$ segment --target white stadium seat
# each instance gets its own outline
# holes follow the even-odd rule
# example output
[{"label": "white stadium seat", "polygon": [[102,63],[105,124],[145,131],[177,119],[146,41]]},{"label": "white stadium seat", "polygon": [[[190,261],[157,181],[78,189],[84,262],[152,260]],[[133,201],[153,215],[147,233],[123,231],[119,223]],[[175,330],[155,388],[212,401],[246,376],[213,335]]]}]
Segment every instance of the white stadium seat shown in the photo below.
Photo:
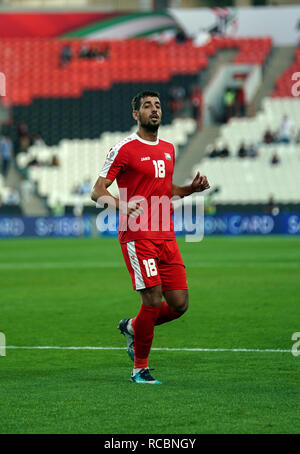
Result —
[{"label": "white stadium seat", "polygon": [[[194,172],[198,170],[207,175],[213,187],[219,186],[222,190],[214,196],[214,200],[219,203],[266,203],[272,194],[278,203],[300,202],[300,187],[299,183],[300,167],[300,144],[293,143],[289,144],[274,144],[266,145],[262,142],[265,132],[269,129],[274,133],[278,132],[283,115],[287,114],[293,121],[296,129],[300,127],[300,100],[296,98],[264,98],[262,103],[263,110],[252,118],[233,118],[226,124],[220,127],[220,135],[214,143],[217,148],[223,144],[227,145],[231,154],[230,158],[206,158],[193,167]],[[242,142],[246,145],[254,144],[258,146],[258,156],[254,158],[237,158],[237,151]],[[275,151],[281,162],[277,165],[271,165],[270,161]]]},{"label": "white stadium seat", "polygon": [[[28,175],[31,180],[37,184],[37,188],[39,195],[47,198],[48,206],[53,207],[59,201],[64,205],[75,205],[77,204],[90,205],[94,203],[90,200],[90,195],[78,195],[73,193],[74,187],[79,185],[88,179],[94,184],[105,161],[106,155],[110,148],[127,136],[133,133],[136,129],[135,125],[130,132],[104,132],[99,139],[86,139],[82,140],[76,139],[71,140],[63,139],[56,147],[38,146],[31,146],[27,153],[20,153],[17,157],[17,164],[20,169],[25,169],[30,161],[35,158],[40,165],[34,166],[30,166],[28,170]],[[186,119],[177,119],[170,125],[161,126],[159,132],[159,136],[164,139],[173,143],[175,147],[175,154],[178,154],[178,146],[186,144],[189,136],[196,130],[196,121],[187,117]],[[60,164],[59,167],[54,167],[48,166],[55,154]],[[118,195],[118,188],[115,181],[110,188],[110,192],[114,195]]]}]

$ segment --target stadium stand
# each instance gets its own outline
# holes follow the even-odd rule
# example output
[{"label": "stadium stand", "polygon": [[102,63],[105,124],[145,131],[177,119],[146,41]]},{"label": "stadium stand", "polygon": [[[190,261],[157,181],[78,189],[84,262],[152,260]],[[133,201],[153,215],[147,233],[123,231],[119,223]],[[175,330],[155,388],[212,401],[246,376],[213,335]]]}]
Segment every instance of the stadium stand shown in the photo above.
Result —
[{"label": "stadium stand", "polygon": [[300,104],[298,99],[292,98],[265,98],[262,102],[263,109],[255,117],[247,118],[233,118],[226,124],[220,128],[220,136],[219,141],[227,143],[231,152],[236,153],[241,143],[243,142],[247,145],[263,142],[264,135],[268,130],[275,134],[278,133],[282,119],[285,114],[289,116],[295,125],[297,125],[300,113]]},{"label": "stadium stand", "polygon": [[18,191],[11,187],[6,185],[4,177],[0,174],[0,215],[4,209],[6,214],[14,215],[21,214],[21,210],[19,205],[20,201],[20,196],[18,192]]},{"label": "stadium stand", "polygon": [[[267,204],[271,195],[275,195],[277,202],[282,204],[289,203],[299,203],[300,199],[300,193],[298,181],[298,177],[300,170],[300,144],[283,145],[277,144],[274,145],[260,145],[258,148],[258,156],[255,158],[240,158],[236,156],[231,156],[227,158],[205,159],[194,167],[194,171],[200,170],[204,174],[209,175],[210,179],[214,182],[214,187],[220,188],[220,191],[213,196],[216,204]],[[271,160],[275,153],[278,157],[279,161],[278,165],[272,165]]]},{"label": "stadium stand", "polygon": [[[3,70],[7,78],[7,102],[18,105],[30,104],[35,97],[79,97],[85,89],[109,89],[113,83],[122,82],[167,82],[173,75],[186,74],[193,74],[208,66],[208,57],[213,55],[221,48],[235,48],[239,49],[235,62],[263,64],[272,46],[271,38],[250,39],[244,38],[213,37],[210,42],[203,46],[195,47],[191,39],[182,44],[177,44],[174,40],[162,45],[154,41],[143,39],[135,39],[119,41],[99,42],[88,41],[89,48],[95,48],[101,53],[107,50],[107,58],[79,58],[82,40],[18,39],[5,39],[0,42],[0,56]],[[60,55],[64,47],[69,47],[71,54],[70,60],[64,65],[60,65]]]},{"label": "stadium stand", "polygon": [[[124,134],[123,132],[107,132],[101,135],[100,139],[72,140],[65,139],[60,142],[58,146],[51,147],[43,146],[33,146],[25,153],[19,153],[17,156],[17,163],[19,168],[27,173],[29,178],[36,183],[38,194],[46,199],[48,206],[52,209],[58,201],[65,206],[71,206],[80,204],[85,205],[95,205],[91,202],[90,195],[91,187],[86,193],[80,194],[80,188],[86,181],[95,182],[105,160],[106,155],[109,149],[124,138],[124,136],[129,135],[136,130],[136,126],[131,130]],[[175,120],[171,125],[160,126],[160,138],[171,141],[175,146],[176,155],[180,146],[184,146],[189,137],[196,130],[196,122],[192,119],[187,118]],[[115,181],[110,189],[115,195],[118,191]],[[58,165],[51,165],[54,157],[58,157]],[[36,164],[28,167],[29,163],[34,161]]]},{"label": "stadium stand", "polygon": [[[179,44],[174,41],[164,44],[145,39],[141,39],[89,42],[90,48],[96,47],[100,53],[107,49],[107,58],[78,58],[83,40],[27,39],[3,39],[0,43],[0,54],[3,70],[7,76],[7,95],[4,101],[11,105],[14,124],[8,127],[8,132],[17,145],[17,124],[24,120],[31,131],[40,133],[48,145],[55,145],[65,138],[75,139],[96,138],[105,131],[128,131],[132,125],[128,116],[128,102],[137,90],[147,87],[160,91],[164,105],[168,100],[168,92],[170,84],[178,84],[188,87],[197,82],[199,73],[208,66],[210,57],[216,54],[221,49],[238,48],[237,60],[253,62],[253,54],[248,48],[254,49],[259,64],[266,60],[272,46],[271,38],[241,39],[222,37],[214,37],[205,46],[195,47],[192,40]],[[63,66],[60,60],[62,49],[68,45],[72,56]],[[172,119],[170,113],[165,112],[164,119],[165,123],[170,123]]]},{"label": "stadium stand", "polygon": [[[214,196],[215,204],[267,204],[271,196],[275,196],[278,203],[285,204],[291,204],[300,203],[300,190],[298,182],[300,169],[300,128],[299,124],[300,112],[300,99],[293,96],[292,87],[293,82],[292,75],[300,69],[300,47],[295,54],[295,61],[276,80],[275,88],[271,96],[263,99],[262,104],[262,110],[253,118],[233,118],[220,128],[220,134],[214,146],[219,150],[227,146],[230,153],[229,157],[212,159],[208,156],[203,160],[194,166],[194,171],[200,170],[210,176],[215,185],[220,189]],[[253,145],[257,148],[255,157],[238,157],[238,151],[242,144],[247,148]],[[288,122],[289,137],[282,137],[281,129],[284,121]],[[265,143],[265,133],[273,137],[269,144]],[[209,150],[213,147],[211,143]]]},{"label": "stadium stand", "polygon": [[[191,39],[179,44],[173,40],[164,44],[142,38],[118,41],[88,41],[89,49],[96,49],[103,57],[80,58],[83,41],[79,39],[69,40],[45,39],[3,39],[0,43],[0,57],[8,80],[6,104],[12,107],[13,124],[7,126],[7,130],[14,141],[16,152],[20,151],[18,140],[18,125],[26,123],[31,134],[40,134],[47,145],[30,147],[26,153],[20,152],[17,157],[17,165],[23,171],[29,166],[27,175],[36,185],[38,194],[45,199],[50,209],[56,203],[58,190],[62,195],[59,200],[66,206],[79,204],[90,205],[89,195],[75,194],[73,188],[88,179],[94,180],[104,160],[107,150],[121,138],[130,133],[133,122],[128,110],[129,101],[137,92],[146,88],[159,91],[164,105],[168,104],[170,87],[175,84],[190,87],[198,81],[199,72],[208,67],[210,58],[222,49],[237,49],[236,62],[264,65],[272,48],[272,41],[270,37],[255,38],[214,37],[204,46],[196,47]],[[172,122],[172,114],[167,108],[164,113],[164,125],[160,133],[161,137],[174,142],[177,148],[185,144],[188,137],[196,127],[196,121],[189,119]],[[57,155],[60,166],[50,166],[48,161]],[[62,56],[65,48],[69,49],[70,57],[64,60]],[[33,160],[38,165],[29,165]]]}]

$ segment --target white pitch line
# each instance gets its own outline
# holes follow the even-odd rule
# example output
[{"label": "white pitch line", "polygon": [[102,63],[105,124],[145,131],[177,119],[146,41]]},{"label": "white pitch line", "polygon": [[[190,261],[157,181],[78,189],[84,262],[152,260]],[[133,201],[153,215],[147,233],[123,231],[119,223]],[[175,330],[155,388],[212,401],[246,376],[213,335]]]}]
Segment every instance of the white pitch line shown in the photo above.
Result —
[{"label": "white pitch line", "polygon": [[[174,348],[164,347],[160,348],[155,346],[152,350],[159,351],[175,351],[198,352],[249,352],[272,353],[291,353],[291,350],[277,349],[258,349],[236,348]],[[126,347],[112,347],[90,346],[77,346],[79,347],[71,346],[6,346],[7,349],[16,349],[49,350],[126,350]]]}]

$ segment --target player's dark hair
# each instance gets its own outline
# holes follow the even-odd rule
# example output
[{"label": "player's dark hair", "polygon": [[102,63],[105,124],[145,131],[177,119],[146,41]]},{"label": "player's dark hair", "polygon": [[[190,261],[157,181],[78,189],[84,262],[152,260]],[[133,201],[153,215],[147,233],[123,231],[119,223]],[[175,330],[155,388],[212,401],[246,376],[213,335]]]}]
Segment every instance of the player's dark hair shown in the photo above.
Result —
[{"label": "player's dark hair", "polygon": [[160,93],[153,91],[149,90],[145,90],[140,92],[133,98],[131,103],[133,111],[134,110],[139,110],[139,109],[141,105],[141,100],[146,97],[156,97],[160,98]]}]

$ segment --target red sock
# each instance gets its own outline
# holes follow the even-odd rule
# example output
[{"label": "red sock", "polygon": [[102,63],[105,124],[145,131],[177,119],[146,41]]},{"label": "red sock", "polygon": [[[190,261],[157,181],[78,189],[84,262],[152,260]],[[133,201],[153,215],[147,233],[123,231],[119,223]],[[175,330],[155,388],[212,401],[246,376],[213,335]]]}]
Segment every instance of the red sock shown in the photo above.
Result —
[{"label": "red sock", "polygon": [[142,305],[140,310],[138,314],[132,321],[132,327],[134,331],[134,368],[148,368],[148,359],[150,352],[151,347],[154,334],[154,329],[156,322],[158,316],[160,312],[160,307],[155,307]]},{"label": "red sock", "polygon": [[176,312],[171,309],[164,300],[163,302],[162,300],[162,306],[161,304],[159,315],[156,321],[156,325],[159,325],[178,318],[182,315],[182,313]]}]

